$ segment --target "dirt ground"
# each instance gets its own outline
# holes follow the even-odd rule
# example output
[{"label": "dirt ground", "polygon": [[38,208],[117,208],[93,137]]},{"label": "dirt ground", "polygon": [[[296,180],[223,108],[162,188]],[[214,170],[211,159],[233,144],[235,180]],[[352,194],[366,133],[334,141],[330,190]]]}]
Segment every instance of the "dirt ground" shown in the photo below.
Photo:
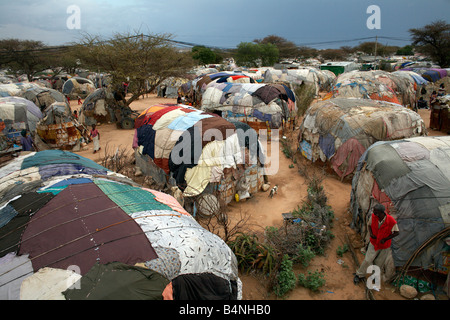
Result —
[{"label": "dirt ground", "polygon": [[[307,269],[299,267],[295,270],[297,274],[317,270],[324,272],[326,283],[317,294],[299,286],[287,295],[286,300],[366,300],[365,287],[361,282],[357,287],[353,283],[353,274],[356,270],[356,266],[350,252],[345,253],[341,258],[336,253],[336,249],[346,243],[347,234],[355,248],[359,263],[364,259],[360,249],[360,238],[350,227],[351,215],[349,211],[351,185],[351,181],[342,181],[335,175],[330,172],[324,174],[322,183],[328,198],[328,204],[334,209],[335,221],[332,232],[335,236],[323,256],[316,256],[312,261]],[[238,219],[242,213],[250,215],[249,227],[257,231],[263,231],[266,226],[280,226],[283,222],[282,213],[289,212],[301,205],[307,193],[305,179],[299,173],[296,167],[289,168],[293,162],[282,153],[280,147],[279,154],[279,171],[275,174],[268,177],[272,186],[279,185],[278,193],[272,198],[268,197],[268,192],[259,192],[245,202],[233,202],[229,204],[229,215],[231,219]],[[104,156],[106,149],[113,150],[124,147],[132,151],[131,147],[134,130],[117,129],[116,124],[103,124],[99,126],[101,151],[93,155],[92,143],[88,144],[88,150],[76,152],[81,155],[97,162]],[[253,300],[276,299],[276,295],[269,295],[257,276],[241,274],[240,277],[243,283],[243,300]],[[153,95],[133,102],[131,108],[139,112],[144,110],[152,105],[160,103],[176,103],[176,99],[159,98]],[[380,291],[373,291],[376,300],[404,300],[389,284],[382,284]],[[428,127],[430,110],[423,110],[418,110]],[[292,141],[292,149],[297,148],[295,143],[297,132],[285,136]],[[429,135],[445,135],[445,133],[430,130]],[[73,109],[80,108],[75,100],[70,102]],[[317,170],[323,172],[320,167],[309,164],[311,170]],[[304,159],[299,157],[297,164],[301,164]]]}]

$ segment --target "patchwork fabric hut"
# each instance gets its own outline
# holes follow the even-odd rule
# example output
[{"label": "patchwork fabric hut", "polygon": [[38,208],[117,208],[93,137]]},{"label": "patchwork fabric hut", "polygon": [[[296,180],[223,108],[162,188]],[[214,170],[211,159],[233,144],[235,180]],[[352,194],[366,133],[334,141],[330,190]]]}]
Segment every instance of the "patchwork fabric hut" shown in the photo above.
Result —
[{"label": "patchwork fabric hut", "polygon": [[136,150],[136,160],[139,167],[147,174],[151,175],[156,182],[179,187],[183,192],[183,197],[194,197],[204,194],[219,194],[226,204],[233,199],[236,192],[236,185],[240,180],[248,184],[248,192],[253,193],[258,191],[263,182],[263,174],[264,152],[255,132],[249,126],[234,124],[217,115],[200,111],[193,108],[180,105],[155,105],[144,111],[135,121],[136,132],[133,146]]},{"label": "patchwork fabric hut", "polygon": [[90,80],[85,78],[79,77],[73,77],[64,82],[62,89],[62,93],[67,96],[71,99],[77,99],[78,97],[85,98],[96,89],[94,83]]},{"label": "patchwork fabric hut", "polygon": [[[368,98],[398,103],[406,107],[413,108],[416,103],[416,94],[417,86],[415,82],[407,78],[399,76],[397,74],[379,70],[364,71],[354,70],[354,71],[343,73],[336,78],[332,89],[333,97],[349,97]],[[358,91],[360,94],[358,97]]]},{"label": "patchwork fabric hut", "polygon": [[[410,138],[393,141],[381,141],[374,144],[367,149],[359,160],[352,183],[351,202],[351,210],[353,214],[352,227],[359,231],[367,244],[370,237],[367,224],[374,205],[381,202],[386,208],[386,212],[390,213],[397,221],[400,230],[399,235],[392,240],[392,258],[386,262],[387,273],[392,274],[395,268],[402,267],[407,264],[413,268],[421,268],[447,274],[450,267],[450,253],[449,246],[446,240],[450,234],[450,136],[440,137],[420,137]],[[438,238],[431,241],[435,235],[442,233],[447,229],[447,233]]]},{"label": "patchwork fabric hut", "polygon": [[239,121],[248,123],[254,130],[281,128],[287,122],[296,117],[297,109],[295,101],[295,96],[291,89],[283,84],[262,84],[210,83],[202,96],[201,109],[208,112],[213,112],[220,113],[223,118],[232,118]]},{"label": "patchwork fabric hut", "polygon": [[30,133],[34,133],[36,129],[37,124],[43,117],[43,115],[39,107],[38,107],[32,102],[26,99],[19,97],[13,96],[8,97],[0,98],[0,119],[5,122],[6,128],[6,132],[19,131],[23,129],[29,130]]},{"label": "patchwork fabric hut", "polygon": [[147,300],[241,299],[242,287],[238,276],[237,261],[231,249],[217,236],[204,229],[180,205],[173,197],[158,191],[143,188],[124,176],[114,173],[90,160],[69,152],[57,150],[48,150],[21,156],[0,169],[0,299],[53,300],[122,300],[126,299]]},{"label": "patchwork fabric hut", "polygon": [[55,102],[43,110],[44,115],[43,119],[38,124],[36,130],[37,133],[44,143],[46,143],[49,148],[56,148],[64,150],[71,150],[77,143],[81,136],[81,129],[78,129],[79,125],[73,118],[69,105],[64,102]]},{"label": "patchwork fabric hut", "polygon": [[317,96],[320,90],[329,91],[332,86],[334,81],[336,77],[334,73],[328,70],[321,70],[316,68],[310,67],[301,67],[297,69],[286,69],[282,70],[272,69],[268,69],[264,74],[264,83],[286,83],[294,86],[298,86],[304,83],[308,83],[314,86],[315,90],[315,93]]},{"label": "patchwork fabric hut", "polygon": [[346,98],[335,98],[314,103],[307,111],[300,127],[299,140],[299,149],[306,158],[314,162],[319,160],[330,163],[335,172],[342,178],[353,173],[359,159],[368,147],[377,141],[393,140],[426,135],[426,128],[422,119],[416,112],[393,103],[368,99]]},{"label": "patchwork fabric hut", "polygon": [[65,103],[69,107],[69,103],[62,93],[56,90],[49,88],[45,88],[41,87],[34,85],[26,90],[22,90],[19,94],[19,96],[27,99],[35,103],[39,107],[40,107],[42,111],[47,108],[55,102],[60,103]]},{"label": "patchwork fabric hut", "polygon": [[196,106],[200,106],[202,102],[202,98],[203,94],[206,90],[209,84],[214,83],[257,83],[254,79],[240,72],[225,71],[219,72],[207,74],[203,74],[190,81],[190,92],[185,96],[189,98],[189,102]]},{"label": "patchwork fabric hut", "polygon": [[98,122],[103,123],[110,121],[116,116],[114,115],[111,116],[111,112],[115,110],[110,108],[110,103],[107,102],[114,100],[114,94],[105,88],[98,88],[93,92],[88,95],[84,100],[79,112],[79,121],[86,125],[90,125],[98,123]]}]

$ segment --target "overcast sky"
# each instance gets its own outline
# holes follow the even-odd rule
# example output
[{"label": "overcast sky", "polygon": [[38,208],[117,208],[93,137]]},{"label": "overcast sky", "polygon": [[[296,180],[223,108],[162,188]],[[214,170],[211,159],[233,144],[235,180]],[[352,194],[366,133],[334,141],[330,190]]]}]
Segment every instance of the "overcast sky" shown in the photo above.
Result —
[{"label": "overcast sky", "polygon": [[[356,40],[362,38],[379,36],[380,43],[401,46],[408,44],[410,37],[408,29],[421,27],[439,19],[449,22],[450,0],[297,0],[137,0],[127,1],[107,0],[0,0],[0,39],[11,38],[40,40],[49,45],[59,45],[79,40],[83,33],[102,36],[105,40],[115,33],[138,32],[146,34],[172,34],[174,40],[216,47],[234,48],[241,42],[249,42],[270,35],[276,35],[300,45],[307,45],[320,49],[344,46],[354,46],[367,40]],[[374,12],[367,13],[367,8],[373,4],[380,8],[379,29],[369,29],[366,24]],[[79,15],[74,11],[67,12],[71,5],[79,9]],[[75,24],[79,21],[79,27]]]}]

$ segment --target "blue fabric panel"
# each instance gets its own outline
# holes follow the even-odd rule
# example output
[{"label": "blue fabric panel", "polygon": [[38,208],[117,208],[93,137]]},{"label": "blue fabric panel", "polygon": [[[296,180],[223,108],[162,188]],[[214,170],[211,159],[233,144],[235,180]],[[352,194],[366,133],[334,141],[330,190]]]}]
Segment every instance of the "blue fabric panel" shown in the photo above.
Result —
[{"label": "blue fabric panel", "polygon": [[0,228],[4,226],[18,214],[18,212],[9,204],[0,210]]},{"label": "blue fabric panel", "polygon": [[57,164],[55,165],[48,165],[39,167],[39,172],[43,181],[47,180],[55,176],[72,175],[77,174],[100,175],[107,175],[107,169],[101,170],[87,167],[77,164]]},{"label": "blue fabric panel", "polygon": [[107,171],[107,169],[92,160],[85,158],[74,153],[69,152],[60,150],[47,150],[38,152],[34,155],[24,159],[21,166],[21,170],[36,166],[41,166],[57,164],[76,164],[82,166],[99,170]]}]

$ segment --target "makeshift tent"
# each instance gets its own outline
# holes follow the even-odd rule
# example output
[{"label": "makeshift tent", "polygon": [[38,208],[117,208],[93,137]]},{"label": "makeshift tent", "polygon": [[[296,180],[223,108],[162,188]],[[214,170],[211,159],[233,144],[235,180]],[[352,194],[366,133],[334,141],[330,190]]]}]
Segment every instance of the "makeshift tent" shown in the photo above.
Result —
[{"label": "makeshift tent", "polygon": [[34,134],[37,124],[43,117],[41,110],[32,102],[26,99],[13,96],[8,97],[0,98],[0,118],[5,124],[7,128],[5,132],[12,131],[19,131],[23,129],[26,129],[30,131],[30,133]]},{"label": "makeshift tent", "polygon": [[316,95],[322,90],[329,91],[336,77],[334,73],[328,70],[320,70],[316,68],[310,67],[302,67],[298,69],[283,69],[285,70],[268,69],[264,74],[264,83],[276,83],[278,82],[287,83],[293,86],[299,86],[303,83],[308,83],[314,86]]},{"label": "makeshift tent", "polygon": [[225,71],[216,73],[202,75],[192,80],[190,85],[191,91],[187,96],[191,98],[190,102],[197,106],[201,104],[202,100],[202,95],[206,90],[208,85],[212,83],[255,83],[256,81],[250,77],[243,74],[244,73],[238,72]]},{"label": "makeshift tent", "polygon": [[15,96],[19,96],[21,92],[26,90],[30,88],[34,88],[38,86],[34,84],[27,82],[18,82],[16,83],[12,83],[0,84],[0,97]]},{"label": "makeshift tent", "polygon": [[314,103],[306,112],[300,128],[299,139],[299,149],[306,158],[314,162],[318,160],[325,162],[330,161],[335,172],[342,178],[352,173],[356,167],[357,162],[366,149],[376,141],[393,140],[417,136],[426,135],[426,129],[423,120],[416,112],[393,103],[368,99],[346,98],[335,98]]},{"label": "makeshift tent", "polygon": [[[399,76],[397,74],[379,70],[363,71],[355,70],[353,71],[344,73],[340,75],[335,79],[335,83],[332,91],[338,91],[334,96],[345,97],[358,97],[357,92],[359,91],[362,97],[366,98],[368,96],[374,99],[388,101],[396,103],[412,108],[415,106],[416,100],[416,92],[417,86],[415,82],[407,78]],[[352,89],[357,88],[357,90],[344,90],[344,86],[347,89]],[[392,92],[396,94],[393,97]]]},{"label": "makeshift tent", "polygon": [[64,103],[69,107],[69,103],[62,93],[56,90],[48,88],[45,88],[34,85],[34,86],[20,92],[19,96],[27,99],[35,103],[41,110],[45,109],[55,102]]},{"label": "makeshift tent", "polygon": [[114,110],[111,106],[114,99],[114,94],[109,90],[105,88],[98,88],[93,92],[88,95],[85,99],[79,111],[79,122],[89,126],[93,124],[97,124],[98,122],[105,123],[112,120],[110,119],[115,119]]},{"label": "makeshift tent", "polygon": [[[176,185],[182,190],[185,197],[193,197],[205,193],[211,193],[218,190],[227,191],[220,194],[227,204],[234,196],[234,191],[237,181],[248,179],[250,184],[249,189],[251,193],[257,192],[263,181],[263,169],[259,163],[264,163],[264,153],[256,134],[249,126],[237,129],[236,125],[217,115],[178,105],[157,105],[149,108],[137,118],[135,124],[136,129],[133,148],[137,149],[136,160],[144,173],[150,174],[159,183],[163,185],[169,181],[169,185]],[[243,172],[239,172],[238,165],[246,165]],[[245,162],[249,155],[252,160]],[[233,173],[236,181],[232,181]]]},{"label": "makeshift tent", "polygon": [[[352,227],[359,231],[367,244],[370,237],[367,224],[375,204],[380,203],[386,207],[386,212],[390,213],[397,221],[399,229],[399,235],[392,240],[392,259],[387,261],[388,273],[393,273],[392,267],[403,267],[413,255],[417,249],[438,233],[450,226],[450,136],[441,137],[420,137],[410,138],[394,141],[381,141],[374,144],[367,149],[359,160],[352,183],[351,202],[351,209],[353,214]],[[423,248],[410,265],[444,273],[448,273],[450,266],[450,250],[443,237]]]},{"label": "makeshift tent", "polygon": [[332,98],[348,98],[348,97],[369,99],[385,101],[391,102],[399,104],[400,103],[396,94],[391,88],[382,83],[374,81],[359,79],[354,79],[350,80],[345,80],[341,82],[335,84],[327,95],[322,99],[324,100]]},{"label": "makeshift tent", "polygon": [[51,148],[59,148],[65,150],[71,150],[77,143],[81,137],[80,131],[82,131],[82,128],[78,129],[79,125],[74,119],[70,108],[67,103],[56,102],[48,106],[44,111],[44,117],[38,124],[36,130],[37,133],[44,143],[45,143]]},{"label": "makeshift tent", "polygon": [[159,97],[170,98],[177,98],[179,94],[179,90],[181,86],[189,81],[188,79],[184,78],[178,78],[172,77],[163,81],[157,88],[157,94]]},{"label": "makeshift tent", "polygon": [[90,80],[85,78],[79,77],[73,77],[64,82],[62,89],[62,93],[72,99],[77,99],[78,97],[85,98],[96,89],[94,83]]},{"label": "makeshift tent", "polygon": [[420,86],[428,84],[428,81],[419,74],[413,71],[410,71],[402,69],[391,73],[393,74],[401,77],[405,77],[408,78],[411,82],[415,82],[416,84]]},{"label": "makeshift tent", "polygon": [[[0,169],[0,299],[163,299],[185,298],[234,299],[241,298],[242,286],[238,276],[237,262],[233,253],[223,240],[203,228],[179,204],[173,197],[158,191],[143,188],[124,176],[110,171],[91,160],[72,153],[58,150],[48,150],[21,156]],[[215,288],[200,288],[195,284],[210,281],[216,284]],[[184,282],[192,275],[196,275],[193,284]]]},{"label": "makeshift tent", "polygon": [[210,83],[202,96],[201,109],[210,112],[221,112],[222,117],[227,118],[231,118],[248,123],[256,130],[261,129],[270,129],[282,127],[285,122],[295,117],[297,108],[295,102],[295,95],[286,85],[280,84],[247,84],[225,83]]},{"label": "makeshift tent", "polygon": [[419,74],[428,81],[433,82],[435,82],[439,80],[448,76],[448,74],[447,69],[433,68],[420,68],[408,67],[401,70],[404,71],[412,71]]}]

